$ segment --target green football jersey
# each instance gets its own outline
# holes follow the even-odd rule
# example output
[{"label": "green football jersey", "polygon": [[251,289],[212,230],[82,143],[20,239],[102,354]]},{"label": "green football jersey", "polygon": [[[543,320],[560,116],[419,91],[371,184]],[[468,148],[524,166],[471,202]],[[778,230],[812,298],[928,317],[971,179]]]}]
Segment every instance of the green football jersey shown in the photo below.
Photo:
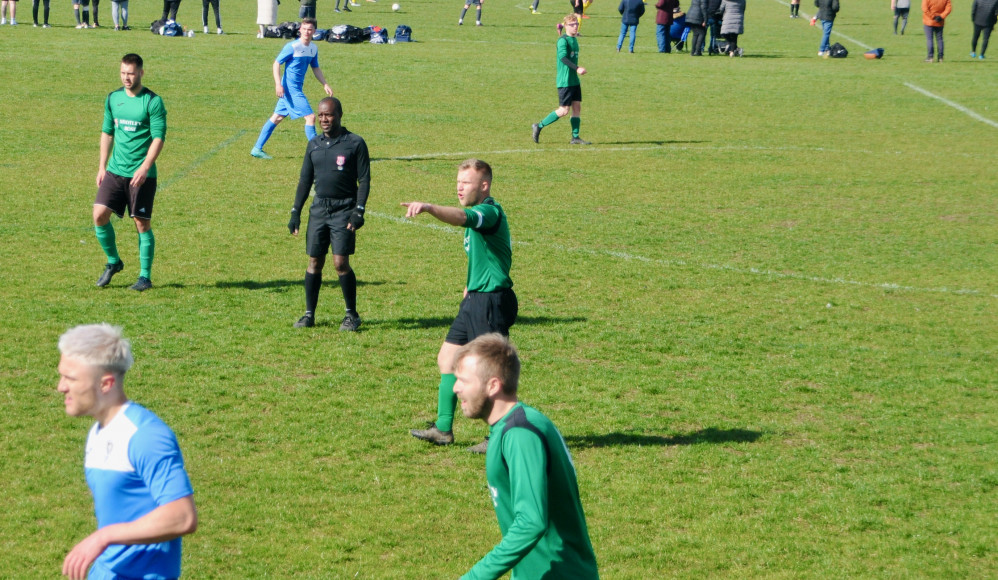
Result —
[{"label": "green football jersey", "polygon": [[595,580],[599,577],[597,565],[579,495],[576,473],[569,451],[560,433],[551,421],[540,412],[522,403],[517,403],[511,411],[490,428],[489,441],[486,457],[486,472],[489,488],[503,539],[462,578],[466,580],[496,579],[512,569],[512,580]]},{"label": "green football jersey", "polygon": [[566,35],[562,35],[557,42],[557,70],[556,87],[562,88],[580,85],[579,77],[575,69],[568,66],[562,60],[567,56],[572,63],[578,66],[579,48],[577,38]]},{"label": "green football jersey", "polygon": [[[162,99],[148,88],[143,87],[140,93],[134,97],[129,96],[123,87],[109,94],[106,100],[102,132],[113,137],[113,149],[106,170],[122,177],[132,177],[145,160],[153,139],[165,139],[167,127],[166,118],[167,114]],[[148,173],[148,177],[153,178],[157,177],[156,167],[154,163]]]},{"label": "green football jersey", "polygon": [[468,272],[466,285],[467,291],[482,292],[491,292],[512,287],[513,283],[509,275],[512,257],[511,237],[506,217],[500,205],[492,198],[488,196],[482,203],[465,209],[466,220],[465,225],[464,248],[468,256]]}]

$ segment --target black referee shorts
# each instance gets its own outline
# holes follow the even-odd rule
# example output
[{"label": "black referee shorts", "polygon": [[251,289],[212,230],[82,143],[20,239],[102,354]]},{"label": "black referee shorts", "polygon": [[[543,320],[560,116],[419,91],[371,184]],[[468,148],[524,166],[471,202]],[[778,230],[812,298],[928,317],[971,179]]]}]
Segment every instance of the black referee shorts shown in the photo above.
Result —
[{"label": "black referee shorts", "polygon": [[516,295],[511,288],[492,292],[469,292],[466,297],[462,300],[458,314],[452,324],[444,342],[460,345],[464,345],[481,335],[496,332],[508,337],[509,329],[515,322],[518,311],[518,304]]},{"label": "black referee shorts", "polygon": [[343,199],[315,198],[310,208],[306,240],[306,251],[308,256],[313,257],[325,256],[331,245],[333,255],[349,256],[355,253],[355,232],[347,229],[349,218],[357,202],[353,199]]}]

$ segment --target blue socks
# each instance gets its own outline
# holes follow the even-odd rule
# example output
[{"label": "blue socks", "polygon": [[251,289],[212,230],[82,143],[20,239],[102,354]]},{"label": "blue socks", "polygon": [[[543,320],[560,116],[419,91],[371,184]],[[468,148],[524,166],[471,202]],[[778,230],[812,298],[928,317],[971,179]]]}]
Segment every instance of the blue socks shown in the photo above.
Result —
[{"label": "blue socks", "polygon": [[269,118],[263,126],[255,146],[256,149],[263,149],[263,147],[274,131],[277,125],[273,123]]}]

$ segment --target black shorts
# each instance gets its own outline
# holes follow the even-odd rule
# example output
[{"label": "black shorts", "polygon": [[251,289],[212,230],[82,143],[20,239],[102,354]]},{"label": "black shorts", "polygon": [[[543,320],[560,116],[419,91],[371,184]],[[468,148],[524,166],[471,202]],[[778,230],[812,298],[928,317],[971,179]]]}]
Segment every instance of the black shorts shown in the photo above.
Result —
[{"label": "black shorts", "polygon": [[446,337],[445,342],[459,345],[463,345],[484,334],[496,332],[508,337],[509,329],[515,322],[518,311],[518,304],[516,296],[512,289],[506,289],[493,292],[469,292],[461,303],[458,314],[451,326]]},{"label": "black shorts", "polygon": [[353,255],[355,250],[355,232],[347,229],[349,218],[356,204],[355,199],[341,199],[315,198],[310,208],[306,240],[306,251],[308,256],[313,257],[324,256],[332,245],[332,254],[344,256]]},{"label": "black shorts", "polygon": [[576,101],[581,102],[582,98],[581,85],[574,85],[576,86],[564,87],[558,87],[559,105],[562,106],[571,106],[572,103]]},{"label": "black shorts", "polygon": [[156,178],[147,178],[143,184],[137,188],[131,187],[130,183],[132,178],[119,176],[110,172],[106,172],[97,193],[94,204],[106,206],[120,218],[123,217],[126,207],[130,210],[129,215],[134,218],[151,219],[157,182]]}]

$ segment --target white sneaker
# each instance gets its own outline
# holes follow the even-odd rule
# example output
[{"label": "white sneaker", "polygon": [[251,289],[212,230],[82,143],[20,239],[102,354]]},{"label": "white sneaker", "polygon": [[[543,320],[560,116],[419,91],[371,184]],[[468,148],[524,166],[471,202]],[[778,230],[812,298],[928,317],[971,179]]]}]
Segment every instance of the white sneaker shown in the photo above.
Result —
[{"label": "white sneaker", "polygon": [[0,25],[6,25],[7,22],[5,16],[4,18],[0,18]]},{"label": "white sneaker", "polygon": [[82,29],[87,27],[83,24],[79,24],[74,27],[77,29]]},{"label": "white sneaker", "polygon": [[204,26],[203,28],[203,32],[204,34],[208,34],[209,32],[209,30],[207,26]]},{"label": "white sneaker", "polygon": [[461,25],[463,25],[463,19],[459,19],[458,23],[459,27]]},{"label": "white sneaker", "polygon": [[476,21],[476,26],[482,26],[482,22],[480,21]]},{"label": "white sneaker", "polygon": [[223,34],[223,32],[222,28],[217,28],[216,34],[221,35]]}]

